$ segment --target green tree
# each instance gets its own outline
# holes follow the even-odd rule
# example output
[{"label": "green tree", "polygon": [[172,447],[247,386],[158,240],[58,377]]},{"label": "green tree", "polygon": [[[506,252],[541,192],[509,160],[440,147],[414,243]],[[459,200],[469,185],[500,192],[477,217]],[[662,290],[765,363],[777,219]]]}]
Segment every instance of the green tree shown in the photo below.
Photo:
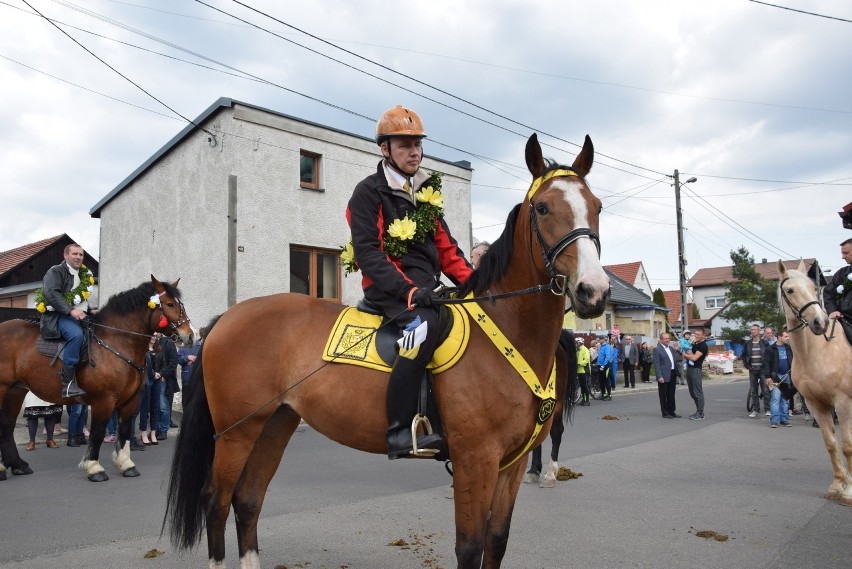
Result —
[{"label": "green tree", "polygon": [[667,307],[665,301],[665,297],[663,292],[661,288],[657,288],[659,289],[654,290],[652,299],[655,304],[662,307]]},{"label": "green tree", "polygon": [[691,318],[694,320],[699,320],[700,318],[700,312],[696,304],[693,303],[691,306],[692,306],[692,314]]},{"label": "green tree", "polygon": [[729,254],[733,263],[732,275],[734,280],[726,283],[728,308],[724,314],[725,318],[735,323],[733,327],[722,329],[722,339],[740,342],[749,335],[751,323],[756,323],[766,326],[772,326],[777,332],[783,325],[784,320],[777,303],[777,282],[763,278],[754,268],[754,259],[744,245]]}]

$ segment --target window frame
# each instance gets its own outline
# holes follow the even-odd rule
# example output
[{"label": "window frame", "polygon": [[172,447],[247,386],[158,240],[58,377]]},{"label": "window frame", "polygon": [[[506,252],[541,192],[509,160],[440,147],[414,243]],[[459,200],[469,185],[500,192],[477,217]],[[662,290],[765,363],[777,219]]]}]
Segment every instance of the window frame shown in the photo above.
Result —
[{"label": "window frame", "polygon": [[[321,155],[317,153],[308,151],[301,148],[299,156],[300,160],[300,179],[299,183],[301,188],[317,191],[321,191]],[[313,162],[313,169],[315,182],[308,182],[303,180],[301,176],[301,164],[303,158],[311,159]]]},{"label": "window frame", "polygon": [[[342,282],[340,266],[340,251],[338,250],[295,244],[291,244],[289,251],[290,255],[289,259],[290,269],[287,276],[292,275],[292,255],[294,251],[308,252],[309,256],[309,268],[308,295],[319,300],[324,301],[335,302],[342,305]],[[319,297],[317,294],[317,285],[318,281],[317,276],[318,254],[331,255],[335,257],[335,266],[337,270],[333,271],[335,281],[336,297]],[[292,284],[290,284],[290,292],[292,292]]]},{"label": "window frame", "polygon": [[[724,307],[726,303],[726,295],[714,295],[705,297],[705,309],[720,309]],[[712,300],[713,305],[710,304]]]}]

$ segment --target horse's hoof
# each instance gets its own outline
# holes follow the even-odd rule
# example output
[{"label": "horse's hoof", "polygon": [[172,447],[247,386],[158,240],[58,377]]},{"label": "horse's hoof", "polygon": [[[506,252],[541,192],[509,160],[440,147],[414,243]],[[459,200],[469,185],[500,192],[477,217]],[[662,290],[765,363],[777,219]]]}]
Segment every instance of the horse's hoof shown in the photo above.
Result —
[{"label": "horse's hoof", "polygon": [[87,477],[90,481],[95,482],[103,482],[109,480],[109,478],[105,471],[97,472],[98,473],[89,474]]},{"label": "horse's hoof", "polygon": [[140,475],[139,471],[134,467],[131,467],[123,472],[122,475],[124,477],[139,477]]},{"label": "horse's hoof", "polygon": [[525,473],[522,479],[523,484],[524,483],[538,483],[539,481],[539,475],[534,473],[528,472],[526,473]]},{"label": "horse's hoof", "polygon": [[35,472],[27,465],[23,467],[13,467],[11,470],[13,475],[27,475],[32,474]]},{"label": "horse's hoof", "polygon": [[840,491],[833,489],[829,489],[824,497],[829,500],[836,501],[841,501],[842,494]]},{"label": "horse's hoof", "polygon": [[540,484],[539,483],[540,488],[554,488],[556,484],[556,482],[555,478],[553,478],[545,476],[541,479]]}]

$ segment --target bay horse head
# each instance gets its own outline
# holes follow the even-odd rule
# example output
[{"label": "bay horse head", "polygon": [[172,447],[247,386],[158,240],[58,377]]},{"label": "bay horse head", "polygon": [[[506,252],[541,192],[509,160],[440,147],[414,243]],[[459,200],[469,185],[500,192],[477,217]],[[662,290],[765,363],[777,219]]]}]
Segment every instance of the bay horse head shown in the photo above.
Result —
[{"label": "bay horse head", "polygon": [[149,319],[152,323],[151,327],[152,331],[159,331],[171,336],[173,340],[178,341],[184,345],[191,346],[194,340],[194,333],[190,325],[190,320],[182,303],[177,288],[180,278],[168,285],[151,275],[151,283],[154,287],[155,293],[151,298],[148,305],[152,312]]},{"label": "bay horse head", "polygon": [[788,332],[792,332],[807,326],[814,334],[819,335],[823,334],[827,331],[829,319],[819,300],[814,282],[807,276],[804,261],[800,261],[796,270],[788,270],[780,259],[777,267],[780,275],[778,289],[778,301],[782,311],[786,316]]},{"label": "bay horse head", "polygon": [[525,201],[531,224],[541,251],[540,268],[553,282],[561,281],[563,290],[570,298],[574,310],[580,318],[594,317],[603,313],[610,291],[609,280],[600,262],[599,217],[602,207],[601,201],[592,193],[585,180],[593,164],[594,151],[591,139],[586,135],[583,147],[570,168],[545,162],[536,133],[528,139],[525,153],[527,166],[534,179]]}]

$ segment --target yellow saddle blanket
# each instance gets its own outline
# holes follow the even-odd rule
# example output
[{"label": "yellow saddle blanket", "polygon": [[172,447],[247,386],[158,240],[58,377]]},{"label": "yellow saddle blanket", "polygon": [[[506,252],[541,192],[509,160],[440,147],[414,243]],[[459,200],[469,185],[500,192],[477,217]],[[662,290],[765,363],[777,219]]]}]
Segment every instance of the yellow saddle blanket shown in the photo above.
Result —
[{"label": "yellow saddle blanket", "polygon": [[[392,334],[394,341],[400,337],[397,327],[392,324],[379,331],[383,320],[382,316],[363,312],[354,307],[347,307],[342,311],[334,325],[323,352],[322,359],[329,362],[357,365],[381,371],[390,372],[391,366],[380,355],[377,347],[380,334]],[[428,367],[434,375],[445,371],[455,365],[464,353],[470,338],[470,324],[467,314],[455,305],[446,305],[453,312],[453,323],[447,338],[438,346]]]}]

